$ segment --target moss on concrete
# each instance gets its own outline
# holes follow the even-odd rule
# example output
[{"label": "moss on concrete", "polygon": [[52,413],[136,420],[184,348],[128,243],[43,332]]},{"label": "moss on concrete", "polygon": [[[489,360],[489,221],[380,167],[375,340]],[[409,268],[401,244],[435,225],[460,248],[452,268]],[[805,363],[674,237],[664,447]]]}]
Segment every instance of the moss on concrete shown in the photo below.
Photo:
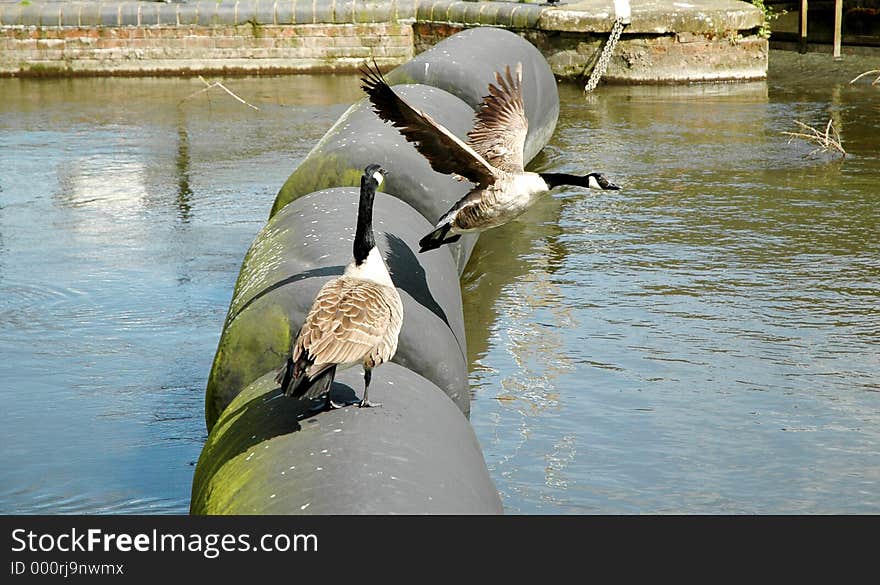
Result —
[{"label": "moss on concrete", "polygon": [[223,406],[243,388],[270,370],[278,367],[283,361],[283,357],[289,353],[291,345],[291,327],[288,314],[276,304],[257,301],[226,326],[221,337],[208,380],[206,391],[206,425],[211,429],[223,410]]},{"label": "moss on concrete", "polygon": [[55,77],[67,75],[71,73],[71,69],[67,61],[62,61],[56,64],[42,63],[29,63],[25,65],[20,74],[23,77]]},{"label": "moss on concrete", "polygon": [[351,166],[335,155],[313,151],[288,178],[280,190],[271,211],[272,216],[287,204],[304,195],[327,188],[341,186],[358,186],[363,170]]},{"label": "moss on concrete", "polygon": [[252,400],[266,391],[271,382],[271,377],[265,377],[261,380],[251,384],[240,393],[230,404],[228,409],[212,428],[201,454],[195,472],[191,502],[191,510],[200,514],[222,514],[227,513],[238,492],[252,481],[254,466],[245,465],[252,459],[252,452],[246,449],[236,453],[231,452],[237,445],[224,440],[228,432],[235,427],[235,423],[246,411],[247,404]]}]

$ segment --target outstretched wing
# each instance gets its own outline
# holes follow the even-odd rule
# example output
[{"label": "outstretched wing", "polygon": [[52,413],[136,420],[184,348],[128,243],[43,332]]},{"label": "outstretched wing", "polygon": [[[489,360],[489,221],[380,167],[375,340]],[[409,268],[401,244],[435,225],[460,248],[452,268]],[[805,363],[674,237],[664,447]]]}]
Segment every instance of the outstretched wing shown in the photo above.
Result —
[{"label": "outstretched wing", "polygon": [[442,125],[434,120],[426,113],[412,107],[392,90],[385,80],[375,63],[372,68],[365,66],[362,70],[362,87],[369,97],[374,110],[381,119],[390,123],[399,130],[406,140],[413,143],[435,171],[446,174],[457,174],[482,187],[490,186],[495,180],[496,172],[489,163],[472,148]]},{"label": "outstretched wing", "polygon": [[489,95],[485,96],[479,106],[474,126],[468,136],[468,144],[490,164],[496,168],[509,172],[515,173],[524,171],[523,151],[528,128],[522,96],[522,63],[517,63],[514,76],[507,65],[504,77],[496,71],[496,84],[489,84]]}]

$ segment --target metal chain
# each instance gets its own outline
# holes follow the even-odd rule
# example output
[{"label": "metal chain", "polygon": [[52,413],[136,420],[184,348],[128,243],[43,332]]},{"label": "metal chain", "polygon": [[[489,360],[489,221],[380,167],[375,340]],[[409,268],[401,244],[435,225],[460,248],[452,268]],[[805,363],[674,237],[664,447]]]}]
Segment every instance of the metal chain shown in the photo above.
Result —
[{"label": "metal chain", "polygon": [[587,94],[595,89],[606,70],[616,45],[625,26],[623,19],[618,17],[615,20],[608,40],[603,48],[598,61],[592,71],[584,90]]}]

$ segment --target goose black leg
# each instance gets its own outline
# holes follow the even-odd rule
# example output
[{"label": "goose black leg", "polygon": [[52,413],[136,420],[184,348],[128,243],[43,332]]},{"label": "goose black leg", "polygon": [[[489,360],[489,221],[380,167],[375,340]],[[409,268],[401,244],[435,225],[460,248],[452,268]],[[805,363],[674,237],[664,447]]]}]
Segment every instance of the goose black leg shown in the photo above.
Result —
[{"label": "goose black leg", "polygon": [[368,400],[368,389],[371,379],[371,369],[367,368],[364,368],[364,374],[365,386],[363,398],[359,403],[359,407],[374,407],[381,406],[381,403],[373,403]]},{"label": "goose black leg", "polygon": [[343,403],[341,404],[333,401],[330,396],[329,390],[326,395],[326,399],[325,403],[323,407],[324,410],[329,411],[336,409],[345,407],[347,404]]}]

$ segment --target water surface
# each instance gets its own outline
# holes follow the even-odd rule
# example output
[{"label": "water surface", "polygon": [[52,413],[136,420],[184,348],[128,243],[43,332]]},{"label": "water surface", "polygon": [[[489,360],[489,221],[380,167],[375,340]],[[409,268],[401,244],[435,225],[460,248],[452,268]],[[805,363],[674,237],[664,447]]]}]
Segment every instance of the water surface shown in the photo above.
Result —
[{"label": "water surface", "polygon": [[359,92],[351,78],[298,76],[289,78],[228,80],[225,85],[261,109],[246,108],[217,89],[186,99],[205,85],[197,80],[153,79],[0,80],[0,379],[2,448],[0,452],[0,511],[20,513],[187,513],[193,469],[205,438],[204,388],[243,255],[266,219],[276,192],[292,170]]},{"label": "water surface", "polygon": [[[847,82],[874,65],[869,60],[773,52],[768,82],[677,87],[601,87],[587,100],[576,86],[561,86],[562,114],[552,142],[531,166],[544,170],[602,170],[625,188],[617,192],[556,191],[519,220],[482,236],[463,279],[473,402],[471,419],[508,513],[880,513],[880,303],[880,244],[877,209],[880,168],[880,88]],[[182,101],[203,86],[195,79],[0,80],[0,399],[0,511],[7,513],[186,513],[193,470],[205,438],[203,401],[205,384],[240,264],[288,174],[360,92],[354,75],[227,79],[225,85],[261,109],[257,112],[214,90]],[[805,156],[813,148],[782,135],[797,119],[819,127],[831,116],[841,132],[849,157]]]},{"label": "water surface", "polygon": [[[540,169],[601,169],[623,185],[623,190],[588,196],[575,190],[558,192],[517,221],[480,240],[463,282],[474,395],[472,419],[509,513],[880,513],[880,234],[877,211],[880,194],[880,88],[847,82],[873,65],[866,59],[835,63],[827,56],[773,52],[768,83],[663,87],[601,87],[593,98],[584,100],[576,87],[561,87],[562,115],[553,141],[533,166]],[[780,133],[797,130],[794,119],[823,128],[830,116],[841,133],[849,157],[805,156],[814,148]],[[487,338],[480,323],[492,323]]]}]

